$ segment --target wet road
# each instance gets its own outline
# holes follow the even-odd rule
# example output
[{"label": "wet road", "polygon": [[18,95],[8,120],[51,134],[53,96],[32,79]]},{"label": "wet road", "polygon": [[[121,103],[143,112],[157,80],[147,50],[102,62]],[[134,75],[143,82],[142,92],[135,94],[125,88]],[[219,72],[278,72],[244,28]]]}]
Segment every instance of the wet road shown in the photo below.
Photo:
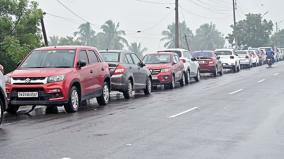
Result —
[{"label": "wet road", "polygon": [[39,108],[29,116],[22,114],[15,116],[8,116],[0,131],[0,159],[60,159],[64,158],[79,159],[146,159],[174,159],[202,159],[206,158],[215,159],[238,159],[242,158],[253,159],[282,159],[284,155],[284,88],[283,84],[284,74],[284,62],[275,64],[274,68],[268,69],[264,66],[243,71],[237,74],[230,73],[218,78],[206,78],[199,83],[193,83],[186,87],[173,90],[157,90],[150,97],[138,96],[131,100],[115,99],[108,106],[101,108],[94,104],[82,108],[77,114],[66,114],[60,109],[60,114],[45,114],[43,108]]}]

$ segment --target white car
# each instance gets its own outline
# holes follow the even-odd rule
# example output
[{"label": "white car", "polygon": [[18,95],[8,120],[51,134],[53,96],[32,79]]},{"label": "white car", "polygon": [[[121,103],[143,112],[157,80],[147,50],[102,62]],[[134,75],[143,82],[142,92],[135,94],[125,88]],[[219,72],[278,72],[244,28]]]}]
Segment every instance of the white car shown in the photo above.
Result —
[{"label": "white car", "polygon": [[238,51],[237,52],[237,53],[240,59],[240,64],[242,67],[242,68],[246,67],[247,68],[251,68],[252,66],[252,56],[251,58],[250,54],[248,50],[240,50]]},{"label": "white car", "polygon": [[200,70],[198,61],[194,58],[193,57],[191,53],[187,50],[183,49],[165,49],[167,50],[162,50],[157,52],[173,52],[177,54],[182,62],[183,62],[184,66],[185,78],[186,78],[185,83],[188,84],[190,83],[190,79],[193,78],[194,78],[196,82],[200,81]]},{"label": "white car", "polygon": [[240,65],[240,60],[234,49],[217,49],[216,51],[215,49],[215,54],[219,57],[222,62],[222,64],[224,69],[230,69],[234,72],[239,72],[241,68]]},{"label": "white car", "polygon": [[6,108],[7,103],[6,99],[5,86],[5,79],[3,75],[3,67],[4,66],[0,65],[0,125],[2,122],[3,118],[3,114]]},{"label": "white car", "polygon": [[251,57],[252,61],[252,65],[255,67],[259,65],[259,58],[255,50],[249,50],[249,53]]}]

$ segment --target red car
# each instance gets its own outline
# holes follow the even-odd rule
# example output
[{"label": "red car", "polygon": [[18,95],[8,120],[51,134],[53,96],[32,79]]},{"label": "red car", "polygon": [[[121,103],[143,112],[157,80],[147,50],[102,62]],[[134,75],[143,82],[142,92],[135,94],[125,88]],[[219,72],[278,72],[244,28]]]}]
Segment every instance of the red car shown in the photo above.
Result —
[{"label": "red car", "polygon": [[179,82],[181,86],[185,86],[185,77],[184,66],[182,62],[180,61],[178,56],[176,53],[166,52],[160,52],[158,53],[148,54],[144,56],[143,61],[143,62],[150,71],[152,75],[152,85],[156,86],[159,85],[164,85],[168,88],[172,89],[175,88],[176,82]]},{"label": "red car", "polygon": [[110,95],[110,75],[108,65],[102,59],[96,48],[80,46],[57,46],[55,47],[51,47],[39,48],[32,51],[24,60],[15,71],[9,73],[6,79],[6,89],[8,97],[8,105],[7,112],[14,114],[16,113],[20,106],[31,105],[45,105],[51,109],[57,106],[64,106],[67,113],[71,113],[76,112],[80,106],[81,102],[85,101],[90,98],[97,97],[97,100],[100,105],[104,105],[108,104]]},{"label": "red car", "polygon": [[218,73],[221,77],[223,74],[223,68],[222,63],[220,59],[214,52],[215,51],[197,51],[192,53],[193,57],[199,62],[200,68],[200,72],[203,73],[212,73],[214,77],[217,77]]}]

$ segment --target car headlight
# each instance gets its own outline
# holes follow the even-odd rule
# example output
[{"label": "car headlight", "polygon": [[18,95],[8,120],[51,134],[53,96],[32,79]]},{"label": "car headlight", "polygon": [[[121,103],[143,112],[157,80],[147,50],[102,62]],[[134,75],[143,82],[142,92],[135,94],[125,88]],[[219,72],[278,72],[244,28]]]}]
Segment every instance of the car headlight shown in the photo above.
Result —
[{"label": "car headlight", "polygon": [[11,84],[11,77],[7,75],[4,76],[5,82],[7,84]]},{"label": "car headlight", "polygon": [[168,69],[161,69],[161,72],[170,72],[170,69],[166,68]]},{"label": "car headlight", "polygon": [[48,83],[59,82],[64,80],[65,76],[66,75],[55,75],[57,76],[52,76],[48,77],[47,82]]}]

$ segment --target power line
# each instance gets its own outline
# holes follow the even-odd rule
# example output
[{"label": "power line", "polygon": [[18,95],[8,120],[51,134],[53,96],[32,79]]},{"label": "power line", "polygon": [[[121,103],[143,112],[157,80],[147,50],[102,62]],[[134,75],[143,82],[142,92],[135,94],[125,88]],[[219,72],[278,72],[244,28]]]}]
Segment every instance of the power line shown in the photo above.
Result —
[{"label": "power line", "polygon": [[144,3],[155,4],[160,5],[163,4],[174,4],[176,3],[166,2],[156,2],[148,0],[137,0],[135,1]]},{"label": "power line", "polygon": [[216,14],[225,14],[229,12],[229,10],[219,10],[212,8],[208,7],[207,5],[203,5],[199,3],[195,2],[197,1],[191,0],[186,1],[189,2],[190,2],[196,6],[201,8],[204,9],[208,10],[215,13]]}]

